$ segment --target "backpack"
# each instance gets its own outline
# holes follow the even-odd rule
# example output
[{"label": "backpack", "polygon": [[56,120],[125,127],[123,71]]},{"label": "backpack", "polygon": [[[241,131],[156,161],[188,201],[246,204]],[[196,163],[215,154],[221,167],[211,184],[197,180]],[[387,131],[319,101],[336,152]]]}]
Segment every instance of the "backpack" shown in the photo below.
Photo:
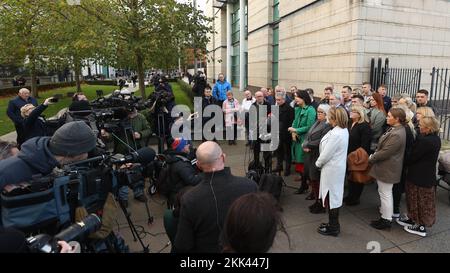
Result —
[{"label": "backpack", "polygon": [[162,164],[160,164],[160,169],[155,183],[156,191],[158,192],[162,195],[166,197],[168,197],[169,193],[174,189],[171,189],[172,184],[170,180],[171,178],[171,167],[174,163],[179,161],[180,160],[185,161],[189,161],[190,160],[180,155],[166,155],[164,159],[163,160]]},{"label": "backpack", "polygon": [[267,192],[273,195],[276,200],[279,201],[280,199],[281,194],[284,181],[282,177],[279,176],[274,174],[263,174],[261,177],[259,185],[259,191],[266,192]]}]

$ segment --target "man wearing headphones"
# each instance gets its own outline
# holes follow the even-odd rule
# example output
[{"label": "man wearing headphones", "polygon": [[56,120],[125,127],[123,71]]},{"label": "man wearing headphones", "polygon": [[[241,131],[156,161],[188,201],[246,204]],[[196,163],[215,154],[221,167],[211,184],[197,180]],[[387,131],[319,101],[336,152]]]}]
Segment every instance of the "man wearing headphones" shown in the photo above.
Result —
[{"label": "man wearing headphones", "polygon": [[205,252],[221,252],[220,237],[226,215],[230,206],[236,199],[245,194],[257,191],[257,186],[255,182],[246,178],[233,176],[230,171],[230,167],[225,167],[225,155],[220,147],[216,142],[208,141],[201,144],[198,148],[196,154],[198,168],[204,173],[200,174],[201,182],[182,197],[181,204],[181,211],[175,240],[174,251],[178,253]]}]

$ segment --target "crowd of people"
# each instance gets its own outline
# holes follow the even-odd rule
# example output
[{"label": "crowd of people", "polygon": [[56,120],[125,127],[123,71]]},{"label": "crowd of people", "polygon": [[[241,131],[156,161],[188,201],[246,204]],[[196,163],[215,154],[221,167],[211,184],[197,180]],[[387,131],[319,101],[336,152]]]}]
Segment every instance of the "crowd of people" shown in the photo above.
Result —
[{"label": "crowd of people", "polygon": [[[380,217],[371,222],[371,227],[378,229],[389,229],[394,219],[409,233],[426,236],[426,229],[432,226],[436,219],[435,200],[436,168],[440,147],[439,124],[429,103],[427,90],[418,90],[415,100],[404,94],[387,96],[386,87],[381,85],[375,92],[366,81],[360,89],[344,86],[339,92],[331,85],[324,88],[323,97],[317,100],[311,87],[301,90],[293,85],[287,90],[281,86],[262,88],[253,94],[247,89],[242,103],[234,98],[231,86],[226,80],[224,74],[220,73],[214,87],[209,86],[201,74],[196,78],[194,88],[196,95],[202,94],[203,107],[214,104],[222,107],[224,126],[223,130],[229,145],[236,145],[238,126],[243,127],[248,145],[253,149],[254,161],[259,162],[262,142],[257,134],[257,140],[250,138],[249,112],[254,108],[258,113],[265,108],[267,116],[262,120],[258,117],[257,124],[266,123],[268,118],[277,118],[279,122],[279,145],[273,153],[276,159],[276,166],[273,172],[289,176],[293,166],[296,174],[294,180],[301,184],[295,194],[309,193],[305,199],[313,201],[309,211],[315,214],[328,212],[329,221],[320,225],[316,231],[323,235],[339,236],[340,231],[339,210],[343,205],[356,206],[365,200],[361,197],[366,183],[376,182],[380,200]],[[247,178],[234,176],[226,164],[226,155],[217,142],[205,140],[196,150],[190,140],[175,138],[167,142],[166,162],[169,167],[165,187],[159,190],[167,199],[167,210],[164,216],[164,224],[174,252],[180,253],[197,252],[265,252],[269,250],[278,230],[283,228],[279,206],[271,194],[258,192],[258,184]],[[92,109],[84,94],[76,93],[69,108],[59,115],[63,125],[54,132],[49,132],[41,115],[52,101],[49,97],[40,106],[27,89],[21,89],[17,97],[9,102],[7,113],[16,126],[17,144],[0,142],[0,187],[29,180],[36,174],[48,175],[54,168],[87,158],[89,153],[100,148],[122,154],[148,146],[148,140],[152,133],[160,130],[158,120],[152,120],[147,109],[140,113],[134,108],[127,109],[126,117],[132,129],[118,132],[114,135],[103,128],[98,128],[88,113]],[[171,93],[169,108],[175,106],[172,88],[161,76],[155,84],[155,92]],[[119,189],[118,200],[128,207],[128,186]],[[144,187],[133,189],[135,200],[147,202]],[[407,207],[401,215],[400,201],[405,193]],[[272,117],[272,107],[278,107],[277,116]],[[271,158],[273,152],[264,152],[264,159]],[[348,183],[348,191],[344,198],[344,183]],[[212,117],[201,117],[203,125]]]},{"label": "crowd of people", "polygon": [[[329,223],[319,226],[318,232],[327,235],[335,235],[339,234],[338,210],[342,205],[355,206],[360,204],[364,185],[376,181],[381,204],[379,218],[371,222],[371,226],[377,229],[386,229],[391,227],[393,220],[404,227],[405,231],[422,236],[426,236],[426,228],[432,226],[435,220],[436,166],[440,150],[439,125],[432,107],[428,99],[429,93],[423,89],[417,91],[415,101],[407,94],[395,94],[391,99],[387,94],[386,86],[381,85],[374,91],[370,83],[364,82],[360,88],[344,86],[337,92],[332,85],[325,86],[322,99],[314,100],[314,90],[307,88],[301,91],[294,85],[288,91],[280,86],[276,86],[273,91],[269,88],[262,88],[253,95],[249,90],[244,91],[245,97],[240,105],[232,96],[230,84],[224,80],[224,75],[220,74],[212,92],[216,102],[223,107],[226,118],[230,113],[239,112],[233,125],[239,124],[239,116],[245,121],[244,127],[248,139],[248,114],[252,105],[257,108],[262,105],[269,108],[276,104],[279,108],[279,134],[280,144],[274,154],[277,159],[275,172],[281,172],[284,164],[284,175],[289,176],[292,162],[298,175],[293,179],[300,182],[300,186],[296,193],[301,194],[309,191],[308,200],[315,200],[309,209],[313,213],[322,213],[328,210],[330,217]],[[408,203],[404,214],[401,214],[400,201],[404,192]],[[253,145],[255,160],[259,161],[259,149]],[[344,181],[348,186],[348,192],[344,198]]]}]

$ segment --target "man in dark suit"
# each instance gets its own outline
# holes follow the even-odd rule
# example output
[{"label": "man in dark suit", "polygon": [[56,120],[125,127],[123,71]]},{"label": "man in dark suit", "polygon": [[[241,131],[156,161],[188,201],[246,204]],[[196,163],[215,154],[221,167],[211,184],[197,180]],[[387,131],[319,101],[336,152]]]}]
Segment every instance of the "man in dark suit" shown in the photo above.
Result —
[{"label": "man in dark suit", "polygon": [[285,161],[285,165],[284,176],[290,176],[291,160],[291,148],[292,138],[288,131],[288,128],[291,127],[294,119],[294,110],[286,101],[286,96],[285,92],[278,92],[275,94],[276,104],[279,108],[279,118],[278,116],[279,124],[279,145],[276,151],[277,157],[277,166],[274,172],[280,172],[283,168],[283,161]]},{"label": "man in dark suit", "polygon": [[36,99],[30,96],[30,91],[25,88],[21,88],[18,93],[18,96],[13,99],[9,101],[7,112],[8,117],[12,120],[15,126],[17,134],[17,143],[19,147],[24,141],[25,137],[25,133],[22,125],[23,121],[23,116],[22,118],[20,109],[27,104],[32,104],[37,107],[38,103]]}]

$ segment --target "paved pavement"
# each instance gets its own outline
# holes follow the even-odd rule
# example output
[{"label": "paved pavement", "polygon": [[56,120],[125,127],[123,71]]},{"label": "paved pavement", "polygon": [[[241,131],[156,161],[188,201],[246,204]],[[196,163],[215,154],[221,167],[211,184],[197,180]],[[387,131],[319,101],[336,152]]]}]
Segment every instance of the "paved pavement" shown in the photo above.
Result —
[{"label": "paved pavement", "polygon": [[[401,226],[394,223],[390,231],[379,231],[369,226],[370,221],[379,218],[378,208],[380,204],[376,184],[366,186],[362,195],[360,205],[353,207],[343,206],[340,211],[341,234],[337,237],[329,237],[320,235],[316,231],[319,224],[328,220],[327,214],[310,214],[308,208],[312,201],[305,200],[306,195],[297,195],[293,193],[298,186],[298,182],[293,181],[294,175],[284,178],[288,187],[284,187],[281,199],[281,204],[283,208],[283,218],[286,234],[279,232],[270,252],[294,252],[299,253],[312,252],[316,253],[331,252],[360,252],[365,253],[378,250],[384,252],[394,253],[411,252],[450,252],[450,210],[448,192],[440,188],[437,189],[437,222],[432,228],[428,229],[429,235],[424,238],[404,232]],[[166,208],[165,201],[157,195],[151,197],[148,203],[154,221],[151,226],[147,225],[147,217],[144,204],[133,200],[131,190],[129,211],[134,222],[137,225],[145,245],[149,245],[150,252],[159,252],[166,253],[170,252],[169,240],[164,230],[162,217]],[[238,141],[238,145],[229,147],[225,141],[221,141],[220,144],[227,156],[226,163],[231,169],[233,174],[243,176],[249,160],[250,150],[244,145],[244,141]],[[119,212],[116,230],[124,237],[132,252],[142,251],[140,244],[134,241],[123,213]],[[403,211],[407,208],[403,199],[401,207]],[[235,92],[235,97],[242,98],[242,93]],[[3,136],[2,139],[7,138],[12,136]],[[195,142],[196,147],[201,143]]]}]

